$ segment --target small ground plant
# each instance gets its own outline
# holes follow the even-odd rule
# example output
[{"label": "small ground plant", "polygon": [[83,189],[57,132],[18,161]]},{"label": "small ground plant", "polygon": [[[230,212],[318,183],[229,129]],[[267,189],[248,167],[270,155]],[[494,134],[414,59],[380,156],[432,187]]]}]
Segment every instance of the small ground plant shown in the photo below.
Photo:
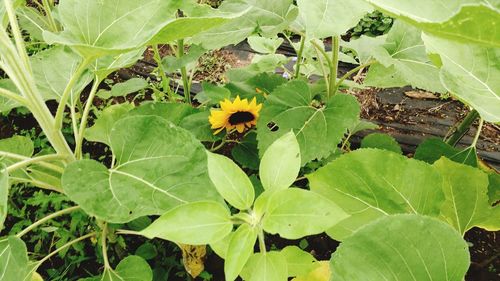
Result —
[{"label": "small ground plant", "polygon": [[[323,268],[318,280],[463,280],[471,261],[463,234],[475,226],[492,231],[500,230],[498,173],[481,162],[475,151],[484,122],[500,123],[500,5],[498,1],[466,0],[421,1],[417,10],[411,0],[226,0],[216,8],[195,1],[157,0],[44,0],[34,5],[21,0],[1,0],[0,5],[0,71],[0,112],[4,113],[21,107],[35,118],[48,143],[36,149],[30,137],[16,136],[0,140],[0,230],[7,217],[27,214],[9,207],[9,192],[19,192],[19,185],[42,189],[68,205],[33,222],[3,230],[0,240],[0,281],[41,280],[40,269],[51,259],[89,240],[98,245],[102,266],[94,276],[78,276],[79,280],[164,280],[142,256],[128,255],[118,262],[108,257],[110,242],[125,243],[121,236],[168,240],[183,249],[187,272],[196,278],[203,270],[201,266],[188,267],[190,257],[206,251],[206,244],[224,260],[224,279],[260,281],[311,280]],[[409,86],[438,93],[448,93],[472,108],[467,118],[445,139],[428,139],[419,146],[413,158],[405,157],[397,141],[385,134],[370,135],[363,140],[361,149],[350,151],[350,138],[360,131],[377,127],[361,119],[359,102],[343,89],[369,87]],[[208,52],[245,41],[258,53],[250,66],[229,70],[225,85],[201,83],[202,92],[191,96],[198,59]],[[80,214],[63,241],[42,256],[30,254],[23,237],[61,215]],[[272,250],[268,238],[271,234],[292,240],[323,233],[342,243],[328,262],[316,260],[311,254],[295,246]],[[104,81],[113,73],[136,63],[148,48],[153,54],[159,84],[152,86],[146,80],[132,79],[108,87]],[[365,14],[376,10],[396,19],[388,34],[345,41],[340,37],[356,25]],[[94,107],[95,99],[126,96],[141,91],[153,91],[159,98],[148,101],[138,98],[107,106]],[[462,150],[455,146],[477,119],[477,132],[470,146]],[[294,47],[297,56],[292,59],[276,52],[285,39]],[[90,155],[84,145],[100,143],[110,155]],[[339,77],[339,61],[353,64],[352,69]],[[362,84],[350,78],[365,70],[367,75]],[[36,40],[36,51],[27,43],[25,39]],[[172,52],[165,56],[160,50],[165,47]]]}]

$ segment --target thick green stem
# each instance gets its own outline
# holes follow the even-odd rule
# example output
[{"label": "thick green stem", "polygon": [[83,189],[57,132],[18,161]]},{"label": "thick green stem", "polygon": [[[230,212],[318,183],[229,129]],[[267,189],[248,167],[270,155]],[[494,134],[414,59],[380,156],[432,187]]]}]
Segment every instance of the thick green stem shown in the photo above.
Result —
[{"label": "thick green stem", "polygon": [[[187,73],[187,69],[184,65],[180,70],[181,70],[182,81],[184,89],[185,102],[189,104],[191,104],[191,98],[190,87],[189,78]],[[180,58],[184,56],[184,49],[185,47],[183,39],[178,40],[178,41],[177,53],[177,57]]]},{"label": "thick green stem", "polygon": [[67,208],[60,211],[56,212],[41,219],[29,226],[16,235],[19,239],[20,238],[35,228],[39,226],[52,219],[62,215],[67,214],[80,209],[80,207],[79,206],[75,206],[73,207]]},{"label": "thick green stem", "polygon": [[77,136],[79,137],[76,139],[75,152],[75,158],[77,159],[81,159],[82,157],[82,149],[84,136],[86,128],[88,121],[88,117],[90,113],[91,108],[100,83],[101,83],[100,78],[96,77],[93,84],[88,98],[87,99],[82,115],[78,133]]},{"label": "thick green stem", "polygon": [[479,113],[475,110],[471,110],[467,115],[461,123],[455,130],[451,136],[447,139],[446,138],[446,143],[452,146],[456,146],[458,143],[469,130],[472,125],[479,116]]},{"label": "thick green stem", "polygon": [[6,89],[0,88],[0,96],[2,96],[8,99],[14,100],[15,101],[24,106],[28,106],[29,104],[28,100],[27,100],[21,96],[18,95]]},{"label": "thick green stem", "polygon": [[19,169],[24,168],[28,166],[33,164],[37,164],[37,163],[44,167],[60,173],[64,173],[64,168],[61,167],[50,163],[46,163],[46,161],[63,160],[67,159],[67,156],[54,154],[55,155],[46,155],[38,157],[25,159],[25,160],[18,162],[8,167],[7,166],[7,171],[10,173]]},{"label": "thick green stem", "polygon": [[40,265],[51,258],[52,257],[63,250],[81,241],[95,236],[97,234],[94,232],[86,235],[82,236],[67,243],[55,250],[46,256],[41,260],[37,262],[39,267],[39,265]]},{"label": "thick green stem", "polygon": [[260,252],[264,254],[265,256],[266,252],[266,248],[265,243],[264,233],[261,229],[258,235],[259,246]]},{"label": "thick green stem", "polygon": [[158,70],[161,80],[162,90],[167,93],[169,97],[169,101],[173,102],[175,99],[173,92],[170,88],[170,80],[167,76],[164,68],[158,46],[157,44],[156,44],[152,46],[153,48],[154,54],[154,58],[158,66]]},{"label": "thick green stem", "polygon": [[105,269],[111,269],[111,267],[109,263],[107,252],[107,230],[108,226],[105,222],[102,228],[101,238],[102,252],[104,263]]},{"label": "thick green stem", "polygon": [[330,72],[330,87],[328,95],[328,99],[329,98],[335,95],[338,89],[336,82],[338,70],[339,54],[340,51],[339,36],[333,36],[332,39],[332,60]]},{"label": "thick green stem", "polygon": [[299,49],[297,53],[297,58],[296,65],[295,78],[298,78],[300,75],[300,69],[302,64],[303,54],[305,46],[305,36],[302,36],[301,38],[300,45]]}]

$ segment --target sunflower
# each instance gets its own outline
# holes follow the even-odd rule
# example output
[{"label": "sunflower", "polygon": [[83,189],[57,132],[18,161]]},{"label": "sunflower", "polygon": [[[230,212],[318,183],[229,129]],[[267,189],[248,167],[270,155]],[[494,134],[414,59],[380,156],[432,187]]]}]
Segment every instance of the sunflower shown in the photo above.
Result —
[{"label": "sunflower", "polygon": [[238,95],[233,102],[227,99],[220,102],[220,109],[216,109],[212,110],[209,119],[212,129],[217,129],[213,134],[217,134],[225,128],[228,133],[230,130],[235,129],[240,133],[244,132],[245,128],[249,128],[256,124],[262,105],[256,103],[256,98],[254,97],[250,104],[247,99],[241,99]]}]

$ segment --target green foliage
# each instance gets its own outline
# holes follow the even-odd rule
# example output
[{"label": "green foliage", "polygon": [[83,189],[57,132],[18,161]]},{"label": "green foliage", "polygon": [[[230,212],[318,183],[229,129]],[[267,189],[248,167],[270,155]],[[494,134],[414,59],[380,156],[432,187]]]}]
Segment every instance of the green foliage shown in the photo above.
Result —
[{"label": "green foliage", "polygon": [[403,153],[400,146],[397,142],[392,136],[385,134],[378,133],[374,133],[369,135],[364,138],[363,139],[361,143],[361,148],[373,148],[382,149],[394,152],[398,154],[402,154]]},{"label": "green foliage", "polygon": [[392,26],[394,20],[392,18],[385,15],[377,10],[365,15],[360,21],[357,26],[351,29],[348,33],[354,38],[358,38],[362,36],[362,35],[374,37],[386,34]]}]

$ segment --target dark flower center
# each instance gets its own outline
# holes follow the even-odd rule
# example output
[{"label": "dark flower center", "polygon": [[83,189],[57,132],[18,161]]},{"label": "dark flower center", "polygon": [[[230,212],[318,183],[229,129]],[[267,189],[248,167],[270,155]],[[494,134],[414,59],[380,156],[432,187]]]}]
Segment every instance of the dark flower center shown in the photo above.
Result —
[{"label": "dark flower center", "polygon": [[231,125],[235,125],[253,121],[255,118],[253,114],[249,112],[234,112],[229,118],[229,122]]}]

